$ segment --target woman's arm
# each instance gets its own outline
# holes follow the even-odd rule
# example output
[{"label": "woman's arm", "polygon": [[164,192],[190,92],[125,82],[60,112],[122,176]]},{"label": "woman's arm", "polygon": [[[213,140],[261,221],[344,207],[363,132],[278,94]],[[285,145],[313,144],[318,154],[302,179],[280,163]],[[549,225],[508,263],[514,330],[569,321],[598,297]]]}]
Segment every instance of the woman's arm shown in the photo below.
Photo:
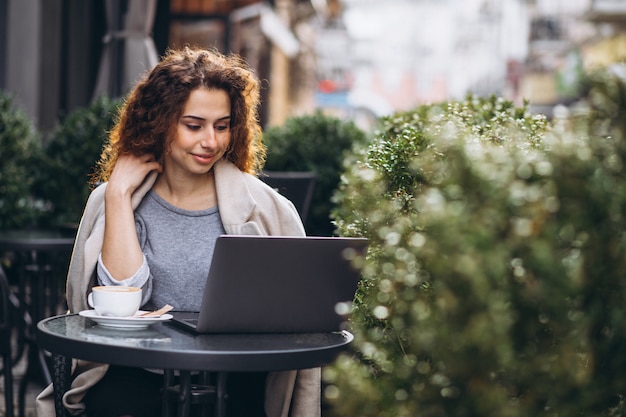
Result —
[{"label": "woman's arm", "polygon": [[159,163],[155,161],[152,155],[135,156],[127,154],[119,156],[108,183],[105,194],[105,225],[104,238],[101,256],[102,261],[113,278],[119,280],[123,280],[134,275],[143,263],[143,255],[136,231],[134,213],[131,201],[132,194],[141,184],[150,172],[156,170],[160,172],[162,168]]}]

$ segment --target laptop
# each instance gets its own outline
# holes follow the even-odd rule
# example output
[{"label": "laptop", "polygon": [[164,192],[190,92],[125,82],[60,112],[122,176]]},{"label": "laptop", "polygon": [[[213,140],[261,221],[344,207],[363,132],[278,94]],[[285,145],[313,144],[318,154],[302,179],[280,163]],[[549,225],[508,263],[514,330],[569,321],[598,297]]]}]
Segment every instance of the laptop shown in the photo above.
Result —
[{"label": "laptop", "polygon": [[201,305],[200,312],[172,312],[172,324],[197,333],[300,333],[329,332],[341,330],[346,320],[346,309],[353,300],[362,271],[352,265],[351,259],[365,256],[368,241],[364,238],[256,236],[223,235],[217,239]]}]

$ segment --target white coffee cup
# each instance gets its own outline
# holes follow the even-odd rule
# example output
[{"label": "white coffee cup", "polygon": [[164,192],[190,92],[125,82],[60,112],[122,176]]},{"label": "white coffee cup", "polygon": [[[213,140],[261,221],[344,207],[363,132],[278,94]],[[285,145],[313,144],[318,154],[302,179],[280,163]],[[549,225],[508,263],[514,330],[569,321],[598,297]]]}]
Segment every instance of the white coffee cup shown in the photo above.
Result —
[{"label": "white coffee cup", "polygon": [[95,309],[96,313],[100,316],[127,317],[135,315],[141,304],[142,292],[141,288],[126,286],[94,286],[92,291],[88,296],[88,304]]}]

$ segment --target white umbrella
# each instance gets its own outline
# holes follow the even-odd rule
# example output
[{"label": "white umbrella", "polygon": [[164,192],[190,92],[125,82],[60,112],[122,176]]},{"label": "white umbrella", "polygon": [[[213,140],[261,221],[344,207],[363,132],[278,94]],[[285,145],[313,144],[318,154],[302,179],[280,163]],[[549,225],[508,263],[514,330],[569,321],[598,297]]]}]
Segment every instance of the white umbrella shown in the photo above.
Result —
[{"label": "white umbrella", "polygon": [[158,63],[158,56],[154,42],[151,36],[156,10],[156,0],[134,0],[128,3],[128,9],[125,15],[123,25],[119,26],[119,0],[105,0],[107,27],[107,33],[103,40],[104,46],[96,86],[94,92],[94,98],[101,96],[118,97],[124,95],[137,81],[143,73],[153,68]]},{"label": "white umbrella", "polygon": [[129,10],[126,16],[125,27],[127,33],[124,53],[125,69],[123,83],[123,87],[127,89],[133,86],[142,74],[152,69],[158,62],[158,56],[154,41],[151,35],[156,11],[156,0],[134,0],[129,3]]}]

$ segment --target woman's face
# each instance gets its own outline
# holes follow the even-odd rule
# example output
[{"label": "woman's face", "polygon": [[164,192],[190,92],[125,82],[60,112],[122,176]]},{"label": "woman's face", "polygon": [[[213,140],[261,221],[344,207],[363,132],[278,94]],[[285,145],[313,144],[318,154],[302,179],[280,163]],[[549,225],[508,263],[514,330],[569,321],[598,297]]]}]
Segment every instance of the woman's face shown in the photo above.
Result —
[{"label": "woman's face", "polygon": [[170,144],[168,151],[165,156],[165,171],[175,171],[183,175],[206,174],[225,153],[229,145],[231,137],[230,124],[230,99],[225,90],[200,88],[192,91],[184,106],[182,114],[177,123],[176,134]]}]

